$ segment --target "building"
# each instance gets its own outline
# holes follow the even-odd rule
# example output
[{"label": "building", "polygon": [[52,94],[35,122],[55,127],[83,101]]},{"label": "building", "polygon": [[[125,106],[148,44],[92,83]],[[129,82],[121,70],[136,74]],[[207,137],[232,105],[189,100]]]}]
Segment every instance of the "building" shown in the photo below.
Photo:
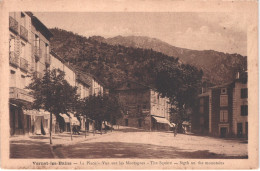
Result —
[{"label": "building", "polygon": [[230,83],[216,86],[210,88],[205,92],[199,95],[198,100],[198,105],[197,112],[194,113],[192,119],[192,131],[197,133],[208,134],[215,136],[219,136],[224,137],[229,136],[248,137],[248,101],[247,78],[247,74],[241,75],[241,77]]},{"label": "building", "polygon": [[117,124],[131,127],[142,128],[148,130],[167,130],[174,125],[169,122],[169,113],[170,106],[169,99],[161,97],[158,92],[147,86],[137,83],[128,81],[115,90],[115,93],[119,101],[123,107],[124,117],[116,122]]},{"label": "building", "polygon": [[[59,70],[64,72],[65,74],[64,78],[70,85],[71,86],[75,87],[76,85],[78,88],[78,82],[77,75],[74,68],[68,64],[59,56],[54,52],[52,50],[50,54],[51,58],[51,63],[50,68],[51,70],[55,69],[59,69]],[[65,114],[60,114],[57,118],[54,116],[52,117],[57,119],[59,120],[58,124],[56,121],[55,130],[57,132],[64,132],[62,131],[70,132],[71,130],[71,125],[75,125],[80,126],[80,122],[78,120],[74,115],[75,114],[70,113],[69,116]],[[80,92],[78,92],[79,96],[82,97],[82,93]]]},{"label": "building", "polygon": [[[93,96],[102,95],[104,94],[104,89],[103,84],[99,81],[92,75],[88,73],[84,73],[79,71],[77,71],[77,81],[78,93],[80,94],[80,98],[82,99],[87,97],[91,95]],[[81,130],[83,131],[87,130],[88,131],[92,131],[96,126],[93,124],[98,124],[89,118],[82,117],[80,118],[81,126]]]},{"label": "building", "polygon": [[10,66],[9,81],[9,85],[10,123],[10,135],[19,134],[27,134],[31,133],[36,134],[46,134],[48,131],[48,123],[49,115],[44,111],[30,111],[23,109],[34,101],[33,97],[28,94],[28,90],[24,89],[30,82],[30,76],[33,74],[37,74],[38,77],[42,77],[45,70],[49,68],[50,64],[49,47],[49,41],[52,36],[52,34],[42,22],[30,12],[10,12],[9,15],[9,28],[10,32],[9,45],[9,62]]}]

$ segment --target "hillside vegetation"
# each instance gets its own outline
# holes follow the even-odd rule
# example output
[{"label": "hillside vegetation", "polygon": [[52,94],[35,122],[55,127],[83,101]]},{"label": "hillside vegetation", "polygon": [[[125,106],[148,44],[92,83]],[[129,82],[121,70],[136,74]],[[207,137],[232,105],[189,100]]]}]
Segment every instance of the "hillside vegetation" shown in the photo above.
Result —
[{"label": "hillside vegetation", "polygon": [[189,65],[184,65],[179,63],[177,58],[171,57],[159,52],[157,52],[151,49],[146,49],[130,47],[125,47],[121,45],[110,45],[92,38],[88,38],[63,30],[55,28],[50,31],[55,35],[51,40],[52,49],[66,61],[73,65],[82,71],[91,73],[92,74],[105,84],[106,87],[112,89],[116,88],[119,84],[127,80],[139,82],[156,88],[156,81],[158,78],[158,74],[164,69],[166,64],[168,71],[162,71],[164,72],[168,72],[174,76],[176,80],[183,80],[184,78],[183,74],[188,73],[194,78],[198,79],[202,72]]},{"label": "hillside vegetation", "polygon": [[230,54],[216,51],[212,50],[205,50],[201,51],[197,50],[191,50],[183,48],[176,47],[155,38],[151,38],[142,36],[126,36],[128,37],[118,36],[114,37],[105,39],[105,38],[98,36],[94,36],[90,39],[94,39],[98,41],[107,43],[113,45],[122,45],[128,47],[141,48],[148,49],[152,49],[156,51],[161,52],[169,56],[173,56],[177,58],[184,63],[192,65],[198,68],[203,70],[204,74],[204,79],[214,84],[220,84],[232,81],[234,79],[237,72],[241,72],[247,70],[247,57],[242,56],[238,54]]}]

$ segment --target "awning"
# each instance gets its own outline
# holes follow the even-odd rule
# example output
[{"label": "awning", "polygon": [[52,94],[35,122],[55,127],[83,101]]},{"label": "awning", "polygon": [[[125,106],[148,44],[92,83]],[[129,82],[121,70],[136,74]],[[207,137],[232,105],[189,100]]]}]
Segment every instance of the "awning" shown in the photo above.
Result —
[{"label": "awning", "polygon": [[174,123],[170,123],[166,118],[156,117],[158,116],[152,116],[158,123],[162,123],[167,124],[171,127],[174,127],[176,125]]},{"label": "awning", "polygon": [[64,118],[65,123],[69,123],[70,121],[69,115],[68,117],[66,114],[59,114],[62,118],[63,116],[63,120]]},{"label": "awning", "polygon": [[25,115],[40,116],[44,116],[45,119],[48,119],[50,117],[50,113],[48,111],[44,111],[43,109],[38,110],[40,111],[36,110],[23,110],[23,112]]},{"label": "awning", "polygon": [[79,121],[75,116],[73,113],[69,113],[71,118],[71,125],[76,125],[80,126],[80,122]]},{"label": "awning", "polygon": [[70,123],[70,118],[71,120],[71,125],[80,125],[80,123],[76,117],[75,118],[74,114],[70,113],[70,116],[69,116],[65,114],[59,114],[60,116],[64,118],[65,123]]}]

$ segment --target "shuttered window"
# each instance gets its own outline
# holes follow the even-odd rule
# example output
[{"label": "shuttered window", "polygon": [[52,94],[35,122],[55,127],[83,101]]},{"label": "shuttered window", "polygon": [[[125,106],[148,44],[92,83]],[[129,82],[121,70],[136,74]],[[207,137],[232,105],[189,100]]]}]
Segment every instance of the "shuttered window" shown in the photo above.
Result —
[{"label": "shuttered window", "polygon": [[228,96],[226,95],[221,95],[220,98],[220,106],[228,106]]},{"label": "shuttered window", "polygon": [[228,111],[226,110],[221,110],[220,113],[220,122],[228,122]]}]

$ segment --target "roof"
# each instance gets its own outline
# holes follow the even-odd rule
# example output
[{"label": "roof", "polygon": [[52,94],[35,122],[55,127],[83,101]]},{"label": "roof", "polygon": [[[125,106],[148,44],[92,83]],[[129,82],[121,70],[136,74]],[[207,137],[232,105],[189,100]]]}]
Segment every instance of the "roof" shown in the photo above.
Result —
[{"label": "roof", "polygon": [[214,87],[209,87],[209,89],[211,89],[222,88],[231,86],[234,82],[233,80],[232,82],[226,83],[220,85],[212,86]]},{"label": "roof", "polygon": [[26,12],[27,15],[31,17],[32,21],[32,22],[35,26],[39,26],[36,28],[39,29],[41,32],[42,30],[43,35],[45,35],[48,39],[52,37],[53,37],[53,35],[47,27],[35,16],[34,16],[32,12]]},{"label": "roof", "polygon": [[78,80],[79,80],[83,83],[89,86],[91,85],[90,80],[89,82],[88,77],[90,77],[96,81],[97,82],[104,87],[104,84],[99,81],[96,77],[89,73],[83,72],[75,66],[72,66],[68,64],[65,60],[58,55],[52,50],[50,53],[51,54],[56,58],[59,60],[66,66],[75,72],[76,75]]},{"label": "roof", "polygon": [[72,66],[70,65],[62,58],[53,51],[51,51],[50,54],[52,55],[61,62],[67,67],[73,71],[76,72],[75,70],[77,70]]},{"label": "roof", "polygon": [[210,92],[209,94],[209,91],[206,92],[198,95],[198,97],[202,97],[209,96]]},{"label": "roof", "polygon": [[91,81],[87,78],[85,77],[81,74],[77,74],[77,80],[78,80],[83,83],[83,84],[88,86],[89,88],[91,84]]},{"label": "roof", "polygon": [[77,75],[82,75],[90,77],[93,79],[104,88],[105,86],[102,82],[98,80],[95,76],[87,72],[84,72],[77,68],[75,68],[75,73],[76,71]]},{"label": "roof", "polygon": [[152,89],[152,88],[146,85],[132,81],[127,81],[123,83],[119,86],[119,87],[114,90],[119,91],[130,90],[139,89]]}]

